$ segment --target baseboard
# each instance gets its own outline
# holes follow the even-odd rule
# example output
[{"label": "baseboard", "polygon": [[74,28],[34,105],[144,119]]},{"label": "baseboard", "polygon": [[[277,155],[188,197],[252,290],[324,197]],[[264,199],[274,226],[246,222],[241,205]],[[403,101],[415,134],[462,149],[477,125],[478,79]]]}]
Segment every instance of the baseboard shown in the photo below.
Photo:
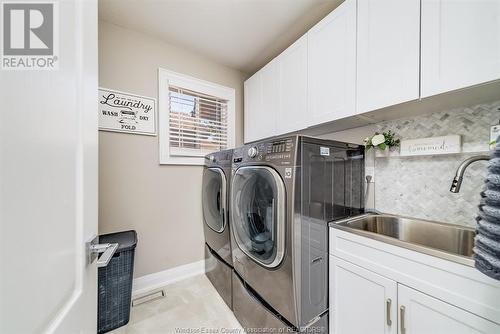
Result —
[{"label": "baseboard", "polygon": [[133,280],[132,294],[134,297],[154,290],[175,282],[191,277],[205,273],[205,260],[201,260],[196,262],[190,263],[159,272],[139,277]]}]

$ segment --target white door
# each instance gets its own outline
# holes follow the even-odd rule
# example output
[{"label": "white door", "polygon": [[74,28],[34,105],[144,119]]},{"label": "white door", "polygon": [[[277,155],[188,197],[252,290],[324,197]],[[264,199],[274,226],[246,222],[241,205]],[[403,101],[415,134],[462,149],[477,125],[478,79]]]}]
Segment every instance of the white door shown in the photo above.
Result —
[{"label": "white door", "polygon": [[355,114],[356,84],[356,0],[347,0],[337,8],[308,32],[308,110],[312,118],[312,125],[318,124],[350,116]]},{"label": "white door", "polygon": [[422,6],[421,77],[421,96],[425,97],[486,82],[500,78],[500,0],[422,0]]},{"label": "white door", "polygon": [[397,333],[397,283],[391,280],[338,258],[330,255],[330,280],[329,297],[330,303],[329,307],[330,313],[330,334],[376,334]]},{"label": "white door", "polygon": [[399,334],[446,334],[450,333],[457,334],[487,334],[500,333],[500,326],[492,322],[437,299],[398,283]]},{"label": "white door", "polygon": [[277,119],[276,123],[277,129],[277,134],[282,134],[303,129],[307,127],[307,41],[307,34],[300,38],[277,58],[279,75],[279,106],[277,110]]},{"label": "white door", "polygon": [[362,113],[401,103],[419,98],[420,54],[420,0],[358,0],[357,43],[357,112]]},{"label": "white door", "polygon": [[55,20],[59,22],[59,69],[50,71],[0,71],[0,271],[0,333],[95,333],[97,320],[96,307],[96,264],[86,265],[85,243],[97,233],[97,152],[98,148],[97,125],[97,0],[80,1],[56,1],[59,5],[59,13],[55,12]]}]

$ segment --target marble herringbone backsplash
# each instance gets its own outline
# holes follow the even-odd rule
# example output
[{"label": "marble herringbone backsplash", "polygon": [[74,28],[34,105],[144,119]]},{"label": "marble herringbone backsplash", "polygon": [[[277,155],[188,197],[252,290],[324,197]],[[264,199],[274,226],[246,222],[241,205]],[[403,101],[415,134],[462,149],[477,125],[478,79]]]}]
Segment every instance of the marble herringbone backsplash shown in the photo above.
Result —
[{"label": "marble herringbone backsplash", "polygon": [[401,139],[409,139],[431,137],[457,134],[462,136],[462,148],[465,153],[452,155],[378,158],[375,159],[375,208],[382,212],[405,215],[425,219],[476,226],[475,218],[479,201],[479,194],[483,187],[483,181],[486,174],[487,163],[483,161],[476,162],[467,169],[460,193],[456,194],[449,192],[450,185],[456,170],[461,161],[468,157],[488,150],[490,125],[498,124],[500,116],[500,101],[489,104],[482,104],[469,108],[457,109],[404,119],[384,122],[377,124],[378,132],[393,130]]}]

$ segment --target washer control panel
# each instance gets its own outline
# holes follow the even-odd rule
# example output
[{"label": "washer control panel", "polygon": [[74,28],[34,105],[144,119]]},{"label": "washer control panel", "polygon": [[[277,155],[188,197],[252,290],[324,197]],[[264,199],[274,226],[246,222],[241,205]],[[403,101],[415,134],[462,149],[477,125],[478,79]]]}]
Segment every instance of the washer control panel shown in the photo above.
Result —
[{"label": "washer control panel", "polygon": [[293,141],[292,139],[282,139],[284,140],[279,140],[267,143],[265,160],[270,162],[277,161],[281,161],[285,162],[291,160],[292,157]]},{"label": "washer control panel", "polygon": [[250,158],[252,158],[256,157],[259,152],[258,148],[255,146],[249,148],[247,153]]},{"label": "washer control panel", "polygon": [[282,153],[291,152],[293,145],[293,143],[291,139],[285,139],[287,140],[275,141],[271,143],[268,143],[267,150],[267,154],[278,153]]}]

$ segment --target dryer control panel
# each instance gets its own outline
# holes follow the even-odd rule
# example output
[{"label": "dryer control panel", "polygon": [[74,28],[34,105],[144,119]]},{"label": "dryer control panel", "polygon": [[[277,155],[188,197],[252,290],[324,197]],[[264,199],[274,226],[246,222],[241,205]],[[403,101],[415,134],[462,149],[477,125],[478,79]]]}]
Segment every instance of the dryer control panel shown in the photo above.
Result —
[{"label": "dryer control panel", "polygon": [[229,149],[230,150],[226,150],[215,152],[204,157],[204,162],[205,166],[210,167],[216,166],[221,167],[230,167],[232,162],[233,150]]},{"label": "dryer control panel", "polygon": [[235,149],[233,155],[233,164],[246,163],[265,163],[281,165],[293,165],[294,161],[294,151],[296,143],[296,137],[286,137],[288,138],[283,138],[250,144],[244,146],[238,149]]}]

